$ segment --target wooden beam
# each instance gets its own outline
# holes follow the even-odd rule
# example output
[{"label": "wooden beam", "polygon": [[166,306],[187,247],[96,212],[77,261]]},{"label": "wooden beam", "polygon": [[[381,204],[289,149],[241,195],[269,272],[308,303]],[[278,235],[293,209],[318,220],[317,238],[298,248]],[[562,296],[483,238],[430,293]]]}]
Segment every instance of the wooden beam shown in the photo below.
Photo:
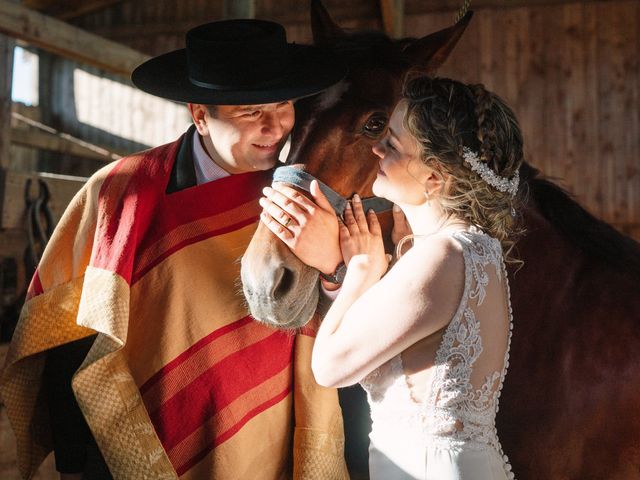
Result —
[{"label": "wooden beam", "polygon": [[11,120],[11,112],[12,100],[11,96],[12,84],[12,75],[14,51],[14,40],[0,33],[0,170],[9,166],[9,151],[10,139],[9,135]]},{"label": "wooden beam", "polygon": [[13,112],[11,117],[20,122],[29,125],[29,129],[19,128],[11,128],[11,142],[18,145],[49,151],[108,162],[122,158],[123,155],[73,136],[59,131],[42,123],[27,117],[17,112]]},{"label": "wooden beam", "polygon": [[122,2],[124,0],[67,0],[63,3],[58,0],[39,0],[37,1],[32,0],[28,1],[23,1],[23,5],[59,19],[67,21],[93,12],[98,11]]},{"label": "wooden beam", "polygon": [[386,34],[392,38],[400,38],[403,36],[404,14],[404,0],[380,0],[380,4],[383,28]]},{"label": "wooden beam", "polygon": [[122,157],[99,147],[90,147],[58,135],[47,133],[32,129],[25,129],[11,128],[11,143],[25,147],[33,148],[43,150],[106,162],[112,161]]},{"label": "wooden beam", "polygon": [[[576,3],[576,0],[471,0],[470,10],[477,10],[485,8],[509,8],[546,6]],[[405,15],[423,14],[434,12],[452,11],[453,12],[459,10],[463,3],[463,0],[438,0],[426,2],[423,0],[405,0]],[[615,0],[582,0],[581,3],[596,2],[606,2]]]},{"label": "wooden beam", "polygon": [[[183,37],[186,31],[202,23],[202,19],[195,18],[182,21],[171,22],[167,21],[152,21],[144,23],[127,24],[123,23],[99,27],[93,30],[96,34],[119,41],[123,41],[143,37],[151,37],[161,35],[179,35]],[[269,18],[286,26],[309,26],[309,7],[307,2],[301,2],[289,5],[286,10],[278,3],[261,4],[264,2],[257,2],[255,8],[255,18]],[[350,20],[360,20],[380,17],[379,9],[377,4],[366,2],[355,4],[348,1],[345,5],[335,4],[330,11],[332,17],[342,22]],[[278,11],[274,10],[278,6]]]},{"label": "wooden beam", "polygon": [[108,40],[56,19],[42,14],[7,0],[0,0],[0,32],[24,41],[30,44],[56,54],[90,65],[100,68],[106,71],[128,77],[136,66],[147,60],[149,56],[118,43]]},{"label": "wooden beam", "polygon": [[95,33],[103,37],[112,39],[116,41],[127,40],[134,38],[154,37],[162,35],[180,35],[184,36],[185,32],[201,24],[203,22],[194,19],[194,20],[171,22],[162,22],[160,21],[147,23],[125,24],[118,24],[94,28]]}]

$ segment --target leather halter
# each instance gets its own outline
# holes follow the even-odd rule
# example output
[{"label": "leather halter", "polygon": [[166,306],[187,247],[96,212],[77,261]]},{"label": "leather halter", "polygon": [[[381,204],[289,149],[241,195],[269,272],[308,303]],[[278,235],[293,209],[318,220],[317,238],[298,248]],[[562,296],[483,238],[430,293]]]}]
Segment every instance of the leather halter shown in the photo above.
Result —
[{"label": "leather halter", "polygon": [[[273,178],[273,182],[278,182],[287,183],[297,187],[307,192],[310,192],[310,185],[313,180],[317,180],[320,188],[332,206],[339,217],[342,217],[348,202],[348,200],[343,197],[330,187],[312,175],[304,171],[292,166],[281,166],[274,171]],[[363,208],[366,213],[371,209],[378,213],[390,210],[393,204],[389,200],[379,197],[372,196],[362,199]]]}]

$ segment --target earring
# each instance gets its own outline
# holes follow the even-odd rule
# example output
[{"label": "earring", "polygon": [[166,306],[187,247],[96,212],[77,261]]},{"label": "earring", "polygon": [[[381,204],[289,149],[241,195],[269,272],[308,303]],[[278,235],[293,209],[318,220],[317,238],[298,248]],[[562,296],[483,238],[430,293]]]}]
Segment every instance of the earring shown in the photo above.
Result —
[{"label": "earring", "polygon": [[431,201],[430,200],[430,195],[428,191],[425,191],[424,194],[425,197],[427,202]]}]

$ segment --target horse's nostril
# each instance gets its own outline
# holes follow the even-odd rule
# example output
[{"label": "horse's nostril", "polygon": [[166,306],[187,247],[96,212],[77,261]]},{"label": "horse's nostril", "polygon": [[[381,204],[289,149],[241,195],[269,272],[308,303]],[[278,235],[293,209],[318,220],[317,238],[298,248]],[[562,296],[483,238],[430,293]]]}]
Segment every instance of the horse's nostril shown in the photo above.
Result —
[{"label": "horse's nostril", "polygon": [[278,282],[275,284],[273,294],[274,299],[279,299],[286,295],[292,288],[294,284],[295,279],[295,275],[293,271],[285,267],[281,267],[280,277]]}]

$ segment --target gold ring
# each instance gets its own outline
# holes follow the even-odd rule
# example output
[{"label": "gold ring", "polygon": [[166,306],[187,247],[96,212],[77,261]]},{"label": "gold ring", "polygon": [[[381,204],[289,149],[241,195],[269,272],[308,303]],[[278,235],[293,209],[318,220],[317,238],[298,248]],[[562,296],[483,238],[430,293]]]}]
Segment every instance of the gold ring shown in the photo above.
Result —
[{"label": "gold ring", "polygon": [[284,221],[282,225],[287,228],[290,223],[292,219],[290,216],[287,216],[286,220]]}]

